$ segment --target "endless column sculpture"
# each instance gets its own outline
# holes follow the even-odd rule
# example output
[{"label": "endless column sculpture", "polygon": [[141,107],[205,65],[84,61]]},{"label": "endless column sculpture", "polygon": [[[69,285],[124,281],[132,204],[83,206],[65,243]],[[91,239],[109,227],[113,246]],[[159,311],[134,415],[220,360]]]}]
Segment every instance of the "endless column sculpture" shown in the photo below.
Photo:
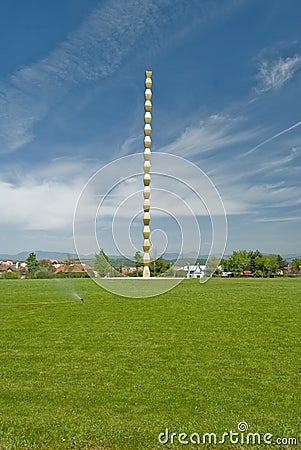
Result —
[{"label": "endless column sculpture", "polygon": [[150,277],[150,272],[149,268],[150,258],[149,252],[150,248],[150,239],[149,241],[150,233],[150,183],[151,179],[150,174],[150,170],[151,166],[150,161],[151,152],[150,148],[151,144],[151,136],[150,138],[151,130],[151,111],[152,105],[151,101],[152,93],[151,89],[152,83],[151,77],[152,75],[152,71],[145,71],[146,78],[145,81],[145,110],[144,141],[144,189],[143,193],[144,199],[143,208],[144,212],[143,217],[143,221],[144,225],[143,232],[144,239],[143,246],[144,253],[143,260],[144,267],[143,272],[143,277]]}]

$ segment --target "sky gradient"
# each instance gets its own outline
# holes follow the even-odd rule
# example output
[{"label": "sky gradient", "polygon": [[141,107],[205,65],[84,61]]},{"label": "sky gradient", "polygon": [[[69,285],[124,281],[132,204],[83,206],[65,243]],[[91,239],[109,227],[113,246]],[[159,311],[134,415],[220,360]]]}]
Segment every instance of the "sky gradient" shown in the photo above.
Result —
[{"label": "sky gradient", "polygon": [[207,174],[218,190],[225,206],[228,222],[227,253],[244,248],[284,254],[301,254],[300,224],[301,220],[301,28],[301,6],[299,0],[228,0],[126,0],[69,0],[48,2],[5,0],[0,5],[0,159],[0,253],[13,253],[34,249],[74,252],[72,221],[75,206],[80,193],[88,179],[103,166],[118,158],[143,151],[144,91],[144,70],[153,69],[152,151],[168,153],[186,158]]}]

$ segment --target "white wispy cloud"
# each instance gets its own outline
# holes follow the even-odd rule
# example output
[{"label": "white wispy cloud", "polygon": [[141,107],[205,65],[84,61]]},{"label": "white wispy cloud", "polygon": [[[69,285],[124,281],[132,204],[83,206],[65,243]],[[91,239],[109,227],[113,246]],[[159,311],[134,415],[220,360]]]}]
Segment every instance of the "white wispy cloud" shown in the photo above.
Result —
[{"label": "white wispy cloud", "polygon": [[127,53],[145,29],[147,16],[150,12],[150,3],[130,1],[121,4],[119,0],[111,0],[93,11],[80,27],[76,30],[57,48],[47,56],[28,67],[23,68],[12,75],[8,84],[0,83],[0,153],[12,151],[31,141],[33,137],[32,128],[35,123],[43,118],[52,105],[58,101],[62,96],[80,82],[107,77],[116,70]]},{"label": "white wispy cloud", "polygon": [[245,156],[247,156],[253,153],[258,149],[264,145],[281,136],[293,130],[301,125],[301,121],[299,121],[294,124],[287,128],[286,128],[264,140],[243,154],[242,153],[243,158]]},{"label": "white wispy cloud", "polygon": [[[91,174],[96,170],[95,161],[84,163],[77,159],[58,158],[46,166],[41,166],[25,174],[20,173],[14,183],[0,177],[0,207],[1,213],[0,226],[17,229],[23,232],[37,231],[61,233],[71,232],[74,211],[80,194]],[[253,216],[253,220],[259,222],[286,222],[298,219],[293,210],[289,220],[286,208],[300,206],[300,187],[292,182],[289,186],[282,180],[272,182],[254,179],[252,186],[242,177],[235,179],[235,175],[240,169],[231,165],[231,159],[225,159],[216,176],[218,183],[217,187],[224,203],[227,215],[238,215],[247,214]],[[208,203],[211,213],[215,214],[215,201],[200,178],[198,172],[192,174],[190,168],[186,170],[180,159],[170,167],[164,159],[160,159],[159,154],[153,154],[152,168],[153,172],[168,173],[172,170],[178,180],[153,174],[152,189],[153,218],[157,216],[157,207],[170,212],[181,221],[192,214],[186,205],[199,216],[208,216],[208,212],[200,200],[188,187],[197,183],[199,187],[198,192]],[[109,218],[109,229],[117,208],[121,207],[117,222],[123,227],[125,218],[130,219],[142,209],[142,199],[141,170],[143,158],[138,158],[136,154],[130,161],[120,160],[125,173],[136,173],[140,175],[125,180],[113,171],[116,181],[120,181],[113,193],[110,192],[100,211],[102,224]],[[93,221],[101,199],[97,193],[108,192],[107,187],[113,184],[112,174],[104,171],[104,175],[94,179],[87,197],[88,201],[83,202],[82,218],[84,230],[87,225],[87,218],[92,217]],[[185,179],[189,186],[182,184],[181,179]],[[217,178],[219,173],[224,175],[222,179]],[[101,183],[105,183],[105,189],[101,189]]]},{"label": "white wispy cloud", "polygon": [[[53,105],[72,88],[82,82],[104,78],[116,71],[125,57],[132,49],[134,44],[142,37],[147,28],[152,29],[160,18],[159,11],[160,5],[157,1],[143,2],[132,0],[125,2],[118,0],[110,0],[94,10],[78,29],[73,32],[62,44],[48,55],[30,66],[24,67],[12,75],[8,83],[0,83],[0,153],[12,151],[31,141],[34,137],[32,129],[35,123],[42,119]],[[164,4],[165,8],[171,5],[171,0],[165,0]],[[177,1],[175,6],[181,2]]]},{"label": "white wispy cloud", "polygon": [[[202,121],[199,126],[187,128],[179,137],[165,147],[158,150],[187,157],[198,158],[200,166],[206,169],[208,174],[216,185],[224,202],[227,214],[232,215],[251,214],[268,206],[282,215],[281,208],[298,205],[300,201],[300,188],[297,175],[293,179],[291,171],[296,165],[296,160],[300,156],[297,136],[287,138],[286,134],[300,126],[301,122],[296,123],[263,141],[246,153],[250,155],[249,163],[242,165],[240,157],[242,149],[256,138],[266,134],[266,129],[252,126],[245,117],[216,114]],[[256,149],[282,135],[281,145],[278,151],[273,150],[273,157],[268,153],[251,158]],[[283,186],[283,173],[290,177],[291,186]]]},{"label": "white wispy cloud", "polygon": [[214,150],[224,149],[248,142],[255,135],[261,131],[250,127],[243,127],[244,117],[233,117],[216,114],[209,117],[209,118],[200,122],[199,126],[189,127],[173,142],[159,149],[160,151],[183,156],[184,157],[190,157]]},{"label": "white wispy cloud", "polygon": [[9,170],[9,166],[1,173],[0,182],[0,207],[1,213],[0,222],[0,226],[15,226],[20,229],[27,230],[64,230],[68,229],[72,230],[73,215],[77,199],[82,189],[95,167],[94,162],[63,158],[57,158],[46,165],[37,167],[25,173],[20,170],[14,174],[13,179],[8,180],[6,175]]},{"label": "white wispy cloud", "polygon": [[[228,215],[236,215],[247,214],[253,216],[252,221],[261,222],[267,222],[269,218],[277,217],[279,221],[287,221],[287,208],[293,208],[300,207],[300,188],[298,185],[286,186],[275,186],[264,183],[258,183],[251,186],[242,182],[233,184],[229,181],[225,181],[223,186],[219,186],[219,190],[223,199],[226,211]],[[271,222],[275,222],[275,219],[271,219]]]},{"label": "white wispy cloud", "polygon": [[[191,5],[189,1],[179,0],[152,0],[148,1],[130,0],[124,2],[120,0],[108,0],[92,11],[80,27],[73,32],[55,49],[40,60],[29,66],[22,68],[12,75],[7,83],[0,83],[0,154],[18,149],[35,138],[32,129],[37,122],[44,118],[54,104],[59,101],[68,92],[80,83],[98,80],[108,77],[118,69],[125,58],[134,48],[137,43],[141,46],[145,43],[149,35],[155,36],[152,40],[151,45],[145,45],[144,58],[149,51],[155,52],[166,25],[179,20],[185,12],[190,11]],[[212,12],[218,13],[217,2],[205,2],[201,4],[195,3],[194,6],[199,13],[198,21],[212,16]]]},{"label": "white wispy cloud", "polygon": [[230,178],[232,185],[240,185],[243,181],[250,180],[255,180],[268,178],[274,180],[281,179],[300,180],[301,168],[298,163],[301,153],[301,148],[293,145],[292,146],[284,144],[284,147],[288,147],[287,153],[281,152],[276,154],[274,152],[272,159],[266,154],[261,154],[259,159],[256,154],[255,158],[249,160],[249,164],[245,166],[243,170],[241,162],[239,158],[235,159],[225,159],[223,162],[223,166],[221,169],[220,165],[216,165],[206,173],[213,178],[218,186],[228,185],[229,179],[229,175],[231,174]]},{"label": "white wispy cloud", "polygon": [[301,220],[301,216],[300,215],[298,216],[279,217],[262,218],[258,218],[253,221],[261,223],[284,222],[299,221]]},{"label": "white wispy cloud", "polygon": [[257,91],[261,92],[265,92],[274,89],[278,89],[283,86],[286,82],[292,78],[294,74],[301,66],[301,55],[296,55],[292,57],[280,58],[277,60],[269,61],[265,60],[261,61],[258,72],[257,77],[259,84]]},{"label": "white wispy cloud", "polygon": [[74,206],[77,198],[76,187],[73,183],[68,185],[59,183],[38,183],[34,182],[28,183],[24,183],[18,186],[6,182],[0,181],[1,198],[0,199],[1,218],[0,225],[18,225],[18,229],[37,230],[44,230],[63,229],[68,226],[72,228],[72,221]]}]

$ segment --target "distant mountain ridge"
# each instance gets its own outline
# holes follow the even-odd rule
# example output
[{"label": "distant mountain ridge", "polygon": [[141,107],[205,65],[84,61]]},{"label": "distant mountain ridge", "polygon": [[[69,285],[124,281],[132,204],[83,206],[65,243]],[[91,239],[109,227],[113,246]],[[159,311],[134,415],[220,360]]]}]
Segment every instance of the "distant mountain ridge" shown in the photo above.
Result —
[{"label": "distant mountain ridge", "polygon": [[[78,259],[78,255],[76,253],[44,251],[42,250],[33,250],[29,251],[23,251],[16,254],[0,254],[0,260],[26,260],[30,253],[33,252],[35,253],[38,260],[48,259],[53,260],[61,260],[74,259]],[[174,253],[166,253],[163,258],[170,260],[174,260],[178,259],[178,254]],[[119,259],[123,259],[123,257],[119,255],[107,255],[112,260]],[[89,255],[81,255],[81,259],[89,259],[94,258],[94,253]],[[180,258],[182,259],[191,257],[191,254],[188,254]],[[124,257],[124,259],[128,259],[133,260],[133,257]],[[198,258],[207,258],[207,256],[201,256]]]},{"label": "distant mountain ridge", "polygon": [[[47,251],[37,250],[32,252],[36,253],[36,258],[39,260],[47,259],[56,260],[65,260],[69,258],[72,259],[78,259],[78,258],[77,254],[73,253],[63,252],[53,252]],[[22,261],[26,260],[29,255],[31,251],[24,251],[16,254],[0,254],[0,259],[3,260],[17,260]]]},{"label": "distant mountain ridge", "polygon": [[[78,255],[76,253],[64,252],[49,251],[37,250],[32,251],[35,253],[38,260],[48,259],[53,260],[57,260],[78,259]],[[0,253],[0,260],[15,260],[22,261],[26,260],[31,251],[23,251],[16,254],[10,254]],[[296,258],[301,258],[301,254],[288,254],[280,255],[289,262]],[[175,253],[166,253],[164,256],[165,259],[170,260],[174,260],[178,259],[178,255]],[[80,255],[83,260],[93,259],[95,254],[91,254],[89,255]],[[109,255],[110,260],[119,259],[123,259],[123,257],[119,255]],[[183,255],[180,259],[182,260],[191,258],[191,254],[189,252],[187,255]],[[199,255],[198,259],[207,259],[207,255]],[[224,258],[227,259],[230,255],[224,255]],[[128,258],[133,261],[133,256],[132,258]],[[125,256],[124,259],[128,259]]]}]

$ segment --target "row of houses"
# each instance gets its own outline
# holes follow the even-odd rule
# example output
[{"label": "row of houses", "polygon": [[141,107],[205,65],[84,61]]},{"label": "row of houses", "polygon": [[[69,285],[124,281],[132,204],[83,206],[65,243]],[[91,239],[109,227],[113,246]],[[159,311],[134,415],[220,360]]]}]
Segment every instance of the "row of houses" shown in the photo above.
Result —
[{"label": "row of houses", "polygon": [[[87,271],[92,270],[91,266],[87,264],[77,262],[60,260],[44,260],[41,262],[44,268],[54,275],[65,274],[65,275],[72,274],[83,274]],[[25,277],[28,273],[27,261],[1,260],[0,261],[0,278],[4,278],[7,274],[14,273],[19,273],[21,277]]]},{"label": "row of houses", "polygon": [[[53,276],[66,275],[83,275],[87,272],[91,275],[96,277],[100,275],[88,264],[73,261],[57,260],[44,260],[40,262],[43,264],[44,270],[48,270]],[[26,261],[0,260],[0,278],[5,278],[9,273],[18,272],[21,277],[26,277],[28,270]],[[206,265],[196,264],[195,265],[175,266],[173,267],[174,273],[183,273],[188,278],[203,278],[206,274]],[[122,275],[129,275],[138,271],[136,267],[122,267]],[[222,277],[234,277],[234,272],[225,272],[220,265],[218,269]],[[239,275],[245,278],[254,276],[253,272],[246,270]],[[283,275],[283,271],[279,271],[278,275]],[[142,265],[138,270],[143,270]]]},{"label": "row of houses", "polygon": [[[197,264],[199,265],[187,265],[180,269],[184,270],[187,274],[187,278],[203,278],[206,274],[206,265],[201,265]],[[232,272],[228,272],[224,271],[222,266],[218,266],[218,270],[221,276],[221,277],[226,278],[235,277],[235,274]],[[248,278],[253,277],[255,276],[253,272],[249,270],[244,270],[240,275],[236,275],[236,276],[244,278]],[[281,276],[285,275],[283,270],[278,270],[276,274],[276,275]]]},{"label": "row of houses", "polygon": [[3,278],[8,274],[15,272],[19,272],[20,276],[26,276],[28,272],[27,266],[25,262],[23,260],[22,262],[16,261],[0,261],[0,278]]},{"label": "row of houses", "polygon": [[128,275],[136,273],[138,271],[143,271],[143,266],[136,267],[130,266],[123,266],[121,269],[122,276],[123,275]]},{"label": "row of houses", "polygon": [[[207,272],[206,265],[196,264],[198,265],[187,265],[183,267],[175,268],[173,268],[177,270],[175,271],[182,271],[186,272],[186,277],[189,278],[201,278],[205,277]],[[222,266],[218,266],[218,270],[223,278],[235,277],[233,272],[224,272]],[[248,277],[253,277],[253,273],[251,271],[245,270],[241,275],[241,277],[247,278]]]}]

